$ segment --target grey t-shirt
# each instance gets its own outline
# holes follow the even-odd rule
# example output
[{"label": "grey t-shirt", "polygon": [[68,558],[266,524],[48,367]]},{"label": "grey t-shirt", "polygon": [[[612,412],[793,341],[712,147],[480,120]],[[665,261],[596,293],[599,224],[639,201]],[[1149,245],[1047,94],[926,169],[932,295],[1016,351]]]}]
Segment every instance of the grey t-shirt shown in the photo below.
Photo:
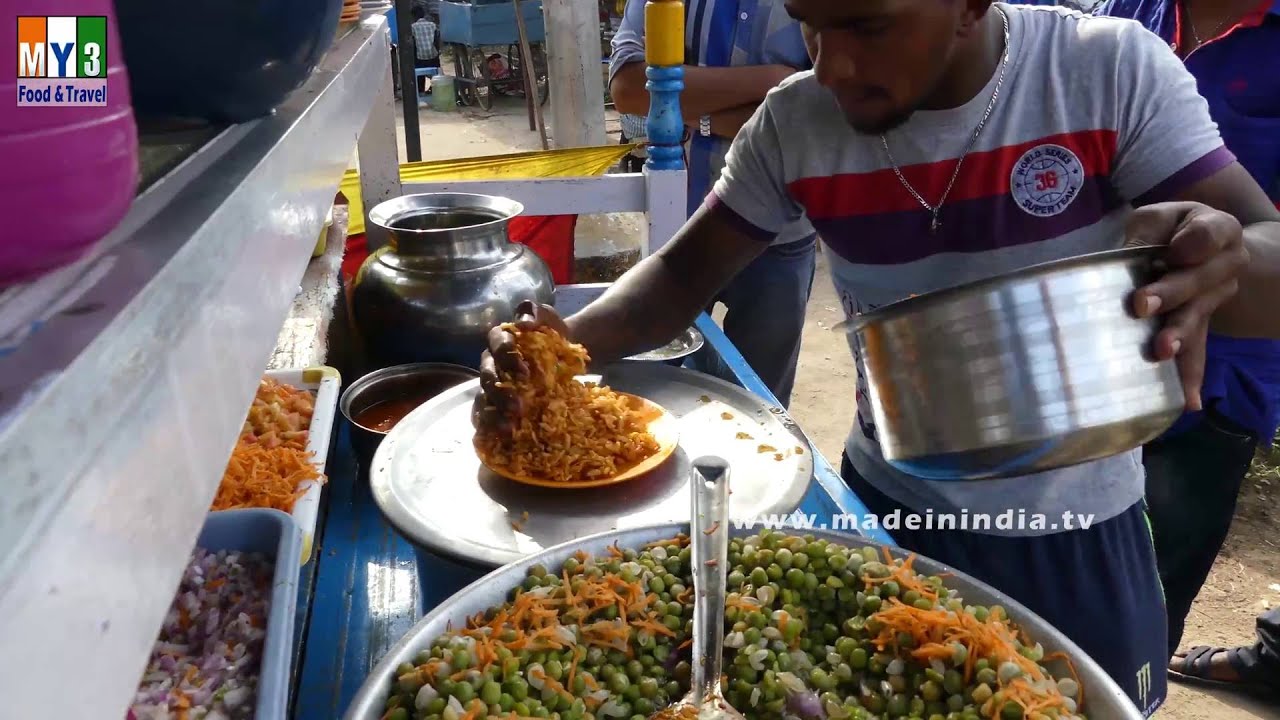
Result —
[{"label": "grey t-shirt", "polygon": [[[1134,21],[1087,16],[1064,8],[1000,5],[994,9],[1008,14],[1011,36],[1009,66],[994,109],[942,209],[939,232],[930,234],[931,214],[901,185],[878,137],[859,134],[847,125],[832,95],[807,72],[775,89],[735,141],[709,203],[725,211],[741,228],[765,241],[804,212],[826,244],[833,278],[847,318],[908,296],[989,277],[1038,263],[1119,247],[1133,204],[1169,198],[1233,162],[1190,75],[1166,44]],[[1064,511],[1106,521],[1139,501],[1143,493],[1142,450],[1034,476],[974,482],[928,481],[899,472],[880,455],[860,362],[857,387],[845,388],[857,417],[845,447],[853,466],[878,490],[921,513],[982,514],[993,520],[1009,511],[1043,516],[1044,527],[981,528],[993,534],[1035,535],[1063,531]],[[984,90],[960,108],[919,113],[886,137],[902,173],[921,196],[938,201],[995,90],[995,75]]]}]

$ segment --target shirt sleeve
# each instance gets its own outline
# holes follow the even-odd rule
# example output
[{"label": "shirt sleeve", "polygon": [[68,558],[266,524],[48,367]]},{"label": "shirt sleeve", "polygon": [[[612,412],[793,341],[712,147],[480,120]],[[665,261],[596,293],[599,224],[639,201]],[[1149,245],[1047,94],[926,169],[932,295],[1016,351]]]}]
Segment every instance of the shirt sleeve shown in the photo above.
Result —
[{"label": "shirt sleeve", "polygon": [[704,204],[749,236],[764,242],[772,242],[784,227],[801,219],[804,212],[787,191],[784,161],[785,151],[770,100],[777,95],[774,89],[736,136],[727,154],[723,171]]},{"label": "shirt sleeve", "polygon": [[1117,149],[1111,180],[1122,197],[1137,206],[1171,200],[1190,187],[1235,162],[1235,156],[1226,148],[1206,101],[1198,92],[1196,80],[1170,48],[1155,34],[1134,23],[1122,35],[1118,60],[1117,105]]},{"label": "shirt sleeve", "polygon": [[644,11],[646,0],[627,0],[619,27],[611,42],[611,53],[607,78],[610,83],[621,68],[630,63],[645,61],[645,15]]}]

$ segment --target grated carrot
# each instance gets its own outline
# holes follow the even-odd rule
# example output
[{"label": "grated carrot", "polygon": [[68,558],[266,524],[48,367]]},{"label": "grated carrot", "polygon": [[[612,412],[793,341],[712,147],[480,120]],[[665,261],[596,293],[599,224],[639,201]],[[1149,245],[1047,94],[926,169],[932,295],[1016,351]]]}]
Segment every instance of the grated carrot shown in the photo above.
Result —
[{"label": "grated carrot", "polygon": [[[981,710],[990,718],[999,718],[1005,706],[1011,703],[1022,707],[1024,717],[1033,712],[1052,708],[1062,711],[1068,709],[1067,700],[1051,681],[1046,692],[1037,691],[1031,683],[1050,680],[1040,664],[1019,653],[1017,643],[1020,631],[1004,619],[993,615],[985,621],[979,621],[973,614],[935,608],[927,610],[903,603],[897,598],[888,598],[881,609],[870,617],[882,626],[872,642],[880,652],[890,647],[897,653],[899,634],[911,636],[915,647],[909,653],[911,657],[924,662],[953,657],[953,644],[958,643],[967,649],[964,674],[966,684],[971,680],[976,660],[982,656],[1000,664],[1011,661],[1021,669],[1023,675],[998,685],[1003,694],[1003,703],[988,702]],[[895,578],[904,589],[913,589],[925,596],[926,587],[911,568],[915,555],[896,565],[887,548],[884,554],[892,569],[888,578],[863,578],[869,586]],[[1079,703],[1083,703],[1083,688],[1069,659],[1060,652],[1046,658],[1063,658],[1080,689]],[[929,592],[936,601],[936,593]]]},{"label": "grated carrot", "polygon": [[317,471],[304,451],[286,447],[267,448],[255,443],[240,442],[235,448],[224,472],[224,476],[211,507],[215,511],[252,507],[266,507],[291,512],[295,503],[309,488],[308,481],[315,480],[324,483],[324,477]]}]

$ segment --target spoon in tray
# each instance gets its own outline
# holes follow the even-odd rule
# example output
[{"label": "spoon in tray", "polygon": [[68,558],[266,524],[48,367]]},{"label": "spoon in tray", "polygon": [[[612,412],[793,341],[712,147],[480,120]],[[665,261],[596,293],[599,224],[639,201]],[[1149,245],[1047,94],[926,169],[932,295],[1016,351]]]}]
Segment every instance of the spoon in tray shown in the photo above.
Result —
[{"label": "spoon in tray", "polygon": [[721,686],[729,535],[728,527],[729,465],[719,457],[700,457],[693,462],[691,475],[692,515],[691,532],[694,596],[691,687],[688,694],[678,702],[655,713],[650,720],[745,720],[723,696]]}]

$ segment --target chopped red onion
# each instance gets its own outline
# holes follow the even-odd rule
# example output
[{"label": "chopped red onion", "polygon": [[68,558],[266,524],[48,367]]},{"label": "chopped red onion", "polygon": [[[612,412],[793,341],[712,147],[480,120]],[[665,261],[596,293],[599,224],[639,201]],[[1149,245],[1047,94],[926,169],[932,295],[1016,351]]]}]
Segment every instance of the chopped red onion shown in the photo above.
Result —
[{"label": "chopped red onion", "polygon": [[197,547],[186,570],[138,688],[128,720],[159,720],[177,716],[193,720],[249,720],[254,714],[262,651],[265,638],[274,568],[273,562],[263,554],[223,551],[211,552]]}]

